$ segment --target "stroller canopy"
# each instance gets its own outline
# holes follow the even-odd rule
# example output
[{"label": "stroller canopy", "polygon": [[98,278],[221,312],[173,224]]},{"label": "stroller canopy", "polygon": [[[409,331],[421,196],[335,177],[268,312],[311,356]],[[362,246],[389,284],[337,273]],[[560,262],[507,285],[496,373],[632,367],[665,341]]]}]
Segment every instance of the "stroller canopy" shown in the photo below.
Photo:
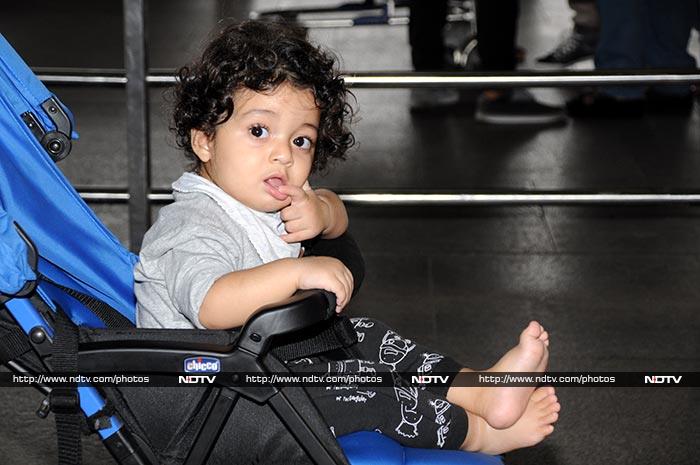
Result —
[{"label": "stroller canopy", "polygon": [[[124,248],[84,202],[57,167],[37,134],[57,132],[60,128],[50,112],[66,115],[72,126],[72,115],[36,77],[4,38],[0,34],[0,242],[0,255],[4,264],[0,282],[0,291],[11,292],[22,285],[20,281],[33,278],[31,271],[26,268],[26,249],[11,226],[12,221],[17,222],[35,244],[39,254],[39,272],[50,280],[103,301],[133,322],[135,311],[132,269],[138,258]],[[101,323],[88,311],[83,312],[78,308],[70,310],[73,321],[100,327]],[[59,134],[70,146],[70,140],[78,137],[70,128],[67,134]]]}]

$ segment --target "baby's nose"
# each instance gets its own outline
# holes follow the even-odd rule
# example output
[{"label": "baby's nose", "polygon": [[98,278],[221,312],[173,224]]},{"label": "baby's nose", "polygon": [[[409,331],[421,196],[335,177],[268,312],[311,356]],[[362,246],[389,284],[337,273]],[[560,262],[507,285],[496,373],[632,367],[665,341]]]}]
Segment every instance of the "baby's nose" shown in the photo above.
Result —
[{"label": "baby's nose", "polygon": [[277,144],[274,148],[271,157],[272,161],[280,163],[286,164],[290,163],[293,159],[291,149],[288,144]]}]

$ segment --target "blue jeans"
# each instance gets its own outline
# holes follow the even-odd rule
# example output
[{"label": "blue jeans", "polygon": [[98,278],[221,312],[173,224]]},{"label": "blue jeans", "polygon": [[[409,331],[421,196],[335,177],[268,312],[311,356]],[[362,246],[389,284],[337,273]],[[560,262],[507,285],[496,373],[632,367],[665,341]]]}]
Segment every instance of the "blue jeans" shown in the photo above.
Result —
[{"label": "blue jeans", "polygon": [[[698,20],[700,6],[697,0],[597,0],[601,21],[601,29],[599,43],[595,58],[596,69],[637,68],[662,68],[696,68],[695,59],[686,51],[691,30]],[[646,88],[642,86],[606,87],[604,92],[617,98],[643,98]],[[673,86],[659,86],[655,91],[671,95],[685,95],[690,91],[687,85],[675,85]]]}]

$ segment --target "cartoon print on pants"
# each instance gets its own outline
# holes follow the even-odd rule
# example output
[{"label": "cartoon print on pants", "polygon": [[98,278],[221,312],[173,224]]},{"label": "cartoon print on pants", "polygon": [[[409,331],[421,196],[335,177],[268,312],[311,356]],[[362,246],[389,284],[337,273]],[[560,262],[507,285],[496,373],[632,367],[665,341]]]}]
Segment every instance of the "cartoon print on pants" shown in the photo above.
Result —
[{"label": "cartoon print on pants", "polygon": [[435,421],[436,424],[440,425],[437,431],[437,441],[436,443],[439,448],[443,447],[445,443],[451,421],[446,421],[445,413],[452,405],[448,401],[441,399],[436,399],[429,402],[432,407],[433,405],[436,414]]},{"label": "cartoon print on pants", "polygon": [[417,372],[421,374],[428,373],[432,371],[434,365],[441,361],[444,357],[443,355],[436,353],[424,353],[420,355],[425,359],[419,368],[418,366]]},{"label": "cartoon print on pants", "polygon": [[391,366],[392,370],[396,370],[396,365],[402,361],[410,351],[411,351],[416,347],[410,339],[404,339],[392,330],[387,330],[387,331],[383,338],[379,351],[379,359],[380,363]]},{"label": "cartoon print on pants", "polygon": [[356,331],[358,339],[358,342],[362,342],[366,333],[358,331],[358,328],[365,329],[371,329],[374,325],[374,321],[368,320],[370,319],[363,317],[358,318],[351,318],[350,320],[353,325],[353,327]]},{"label": "cartoon print on pants", "polygon": [[405,437],[414,438],[418,435],[418,425],[424,416],[416,411],[418,404],[418,387],[413,387],[395,386],[394,388],[397,399],[400,403],[402,420],[395,429],[397,433]]}]

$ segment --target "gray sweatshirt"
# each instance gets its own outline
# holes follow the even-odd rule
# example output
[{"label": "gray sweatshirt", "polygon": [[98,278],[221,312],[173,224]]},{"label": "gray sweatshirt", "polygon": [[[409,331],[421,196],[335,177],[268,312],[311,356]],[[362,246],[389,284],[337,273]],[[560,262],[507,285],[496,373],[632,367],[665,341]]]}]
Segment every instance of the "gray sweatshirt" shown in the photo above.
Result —
[{"label": "gray sweatshirt", "polygon": [[161,209],[157,220],[144,237],[139,262],[135,268],[135,292],[137,300],[137,326],[151,328],[203,328],[198,319],[199,308],[212,284],[220,277],[230,272],[254,267],[264,264],[245,230],[230,218],[214,200],[205,194],[197,192],[174,192],[175,202]]},{"label": "gray sweatshirt", "polygon": [[199,319],[199,309],[209,289],[216,280],[228,273],[255,267],[281,258],[298,257],[301,246],[297,243],[287,244],[280,237],[285,231],[279,212],[267,213],[252,210],[228,195],[213,183],[193,173],[184,173],[173,185],[174,203],[161,209],[156,222],[145,234],[138,263],[134,271],[136,300],[136,325],[147,328],[202,328]]}]

